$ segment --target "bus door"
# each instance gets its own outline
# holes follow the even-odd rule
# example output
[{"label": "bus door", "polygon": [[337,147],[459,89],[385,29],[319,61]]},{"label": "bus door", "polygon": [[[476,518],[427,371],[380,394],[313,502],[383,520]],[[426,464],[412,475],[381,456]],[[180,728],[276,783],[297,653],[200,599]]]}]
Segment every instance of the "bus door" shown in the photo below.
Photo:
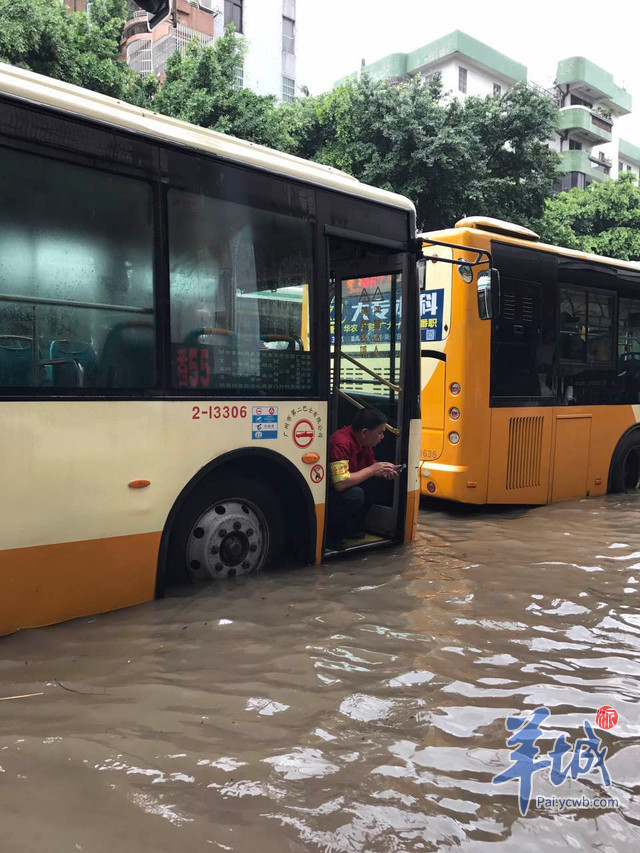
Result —
[{"label": "bus door", "polygon": [[[386,416],[388,427],[383,440],[375,450],[377,460],[401,464],[407,462],[409,428],[403,422],[405,408],[403,390],[404,363],[403,328],[403,306],[407,305],[408,256],[404,254],[383,254],[373,255],[368,253],[366,257],[352,260],[341,258],[331,263],[331,332],[332,342],[330,431],[351,423],[359,408],[376,407]],[[404,528],[407,482],[406,468],[397,480],[389,481],[378,478],[371,479],[374,501],[365,525],[369,538],[402,541]]]}]

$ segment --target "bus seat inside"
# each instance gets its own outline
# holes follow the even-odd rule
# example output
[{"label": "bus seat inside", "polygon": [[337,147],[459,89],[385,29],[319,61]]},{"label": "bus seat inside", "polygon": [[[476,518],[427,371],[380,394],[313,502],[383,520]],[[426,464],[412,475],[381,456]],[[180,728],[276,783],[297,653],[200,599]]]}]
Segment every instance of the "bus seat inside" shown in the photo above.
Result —
[{"label": "bus seat inside", "polygon": [[152,323],[130,321],[117,324],[111,330],[106,339],[101,358],[101,384],[107,388],[137,388],[152,387],[155,383],[156,366],[155,349],[155,329]]},{"label": "bus seat inside", "polygon": [[[84,385],[91,388],[96,385],[98,369],[96,354],[92,346],[86,342],[60,339],[51,341],[49,352],[50,360],[59,359],[72,359],[80,364],[84,371]],[[51,385],[59,387],[78,387],[78,373],[73,364],[66,364],[49,365],[51,380]]]},{"label": "bus seat inside", "polygon": [[31,337],[16,335],[0,335],[0,386],[32,386],[34,382],[33,367],[33,341]]}]

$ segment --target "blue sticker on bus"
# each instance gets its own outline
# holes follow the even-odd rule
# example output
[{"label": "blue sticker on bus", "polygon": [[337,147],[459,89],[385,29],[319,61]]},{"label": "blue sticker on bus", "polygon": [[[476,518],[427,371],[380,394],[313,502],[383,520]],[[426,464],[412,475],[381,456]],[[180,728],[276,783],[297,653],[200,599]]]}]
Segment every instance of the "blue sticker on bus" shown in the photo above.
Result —
[{"label": "blue sticker on bus", "polygon": [[252,408],[252,440],[258,440],[277,439],[278,435],[278,406],[261,406]]},{"label": "blue sticker on bus", "polygon": [[422,342],[442,340],[443,334],[443,321],[444,289],[436,289],[420,292],[420,333]]}]

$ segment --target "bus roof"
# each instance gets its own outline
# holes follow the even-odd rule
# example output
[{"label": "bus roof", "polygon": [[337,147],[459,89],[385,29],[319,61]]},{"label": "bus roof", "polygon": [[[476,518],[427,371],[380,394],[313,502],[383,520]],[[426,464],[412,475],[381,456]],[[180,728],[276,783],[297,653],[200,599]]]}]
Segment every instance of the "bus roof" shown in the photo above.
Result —
[{"label": "bus roof", "polygon": [[500,220],[481,217],[468,217],[457,222],[455,227],[443,230],[421,233],[417,239],[427,241],[431,238],[460,244],[463,237],[465,245],[473,245],[473,240],[479,236],[499,242],[595,263],[600,263],[640,272],[640,262],[622,260],[581,251],[539,242],[538,235],[526,228]]},{"label": "bus roof", "polygon": [[293,178],[414,213],[415,207],[411,201],[403,196],[370,186],[335,168],[317,163],[182,121],[70,84],[0,62],[0,94],[6,95],[60,110],[129,131],[221,157],[227,160],[255,167],[276,174]]}]

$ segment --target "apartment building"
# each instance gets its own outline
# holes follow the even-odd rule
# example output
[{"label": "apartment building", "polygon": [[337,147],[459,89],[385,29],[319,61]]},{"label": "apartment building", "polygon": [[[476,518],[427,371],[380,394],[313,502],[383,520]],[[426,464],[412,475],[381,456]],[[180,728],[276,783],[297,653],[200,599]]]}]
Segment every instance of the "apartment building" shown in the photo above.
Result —
[{"label": "apartment building", "polygon": [[[144,77],[152,73],[162,78],[169,58],[176,50],[184,53],[189,43],[196,39],[204,45],[210,45],[221,35],[228,24],[233,23],[236,31],[247,39],[248,50],[243,67],[238,69],[238,85],[250,88],[258,94],[275,96],[281,101],[292,101],[296,92],[296,0],[175,0],[175,15],[150,30],[148,13],[131,0],[129,18],[124,28],[122,48],[123,56],[132,68]],[[85,11],[91,5],[85,0],[63,0],[72,11]]]},{"label": "apartment building", "polygon": [[616,120],[632,111],[631,95],[615,82],[610,73],[584,57],[572,57],[558,61],[554,88],[546,89],[529,82],[527,67],[460,31],[455,31],[410,53],[395,53],[361,67],[374,79],[387,79],[396,84],[419,73],[425,80],[440,73],[446,97],[463,99],[469,96],[501,95],[517,84],[527,85],[553,99],[559,111],[557,132],[549,144],[561,154],[563,177],[561,188],[585,187],[594,180],[601,181],[616,177],[622,172],[630,172],[640,177],[640,147],[620,138]]}]

